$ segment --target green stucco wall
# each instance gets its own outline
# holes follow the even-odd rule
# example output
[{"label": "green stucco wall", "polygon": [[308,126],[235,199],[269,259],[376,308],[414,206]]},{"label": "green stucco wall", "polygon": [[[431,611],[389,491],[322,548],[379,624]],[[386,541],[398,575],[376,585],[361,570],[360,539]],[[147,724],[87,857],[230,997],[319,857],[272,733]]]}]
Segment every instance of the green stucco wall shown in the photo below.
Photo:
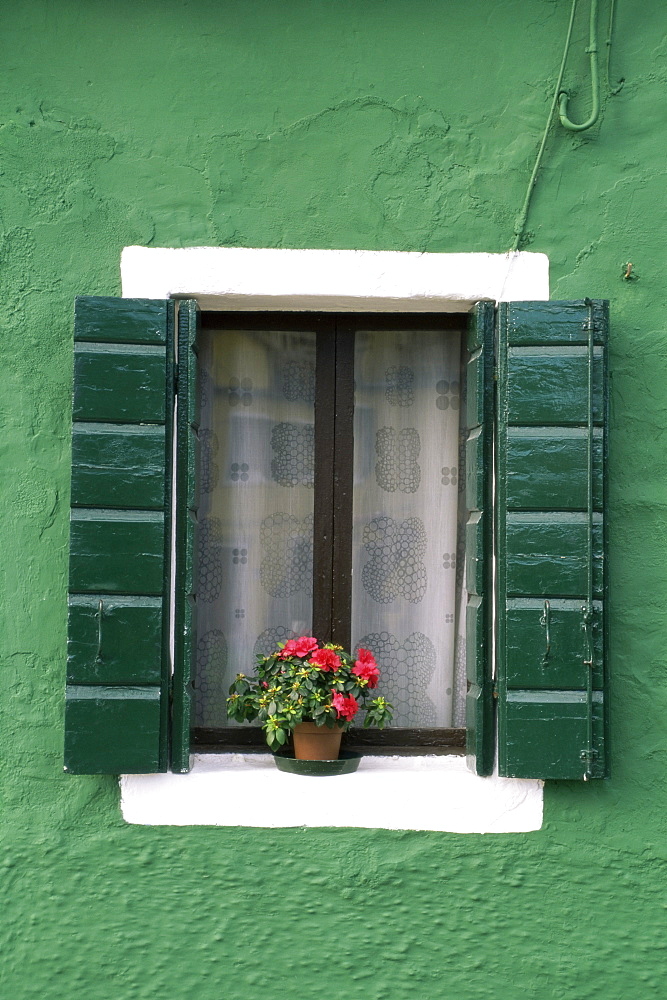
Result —
[{"label": "green stucco wall", "polygon": [[[545,827],[538,834],[493,836],[317,830],[276,831],[131,827],[121,821],[116,780],[63,775],[62,748],[73,296],[117,293],[123,245],[214,245],[500,252],[509,248],[555,80],[570,7],[565,0],[440,0],[141,0],[26,0],[3,9],[0,43],[0,190],[2,391],[0,550],[2,577],[1,769],[3,781],[0,978],[7,999],[252,1000],[257,997],[358,1000],[513,1000],[650,998],[664,991],[667,701],[664,652],[667,627],[667,345],[664,91],[667,74],[663,0],[618,0],[612,75],[626,80],[618,96],[605,96],[601,124],[581,137],[553,129],[531,210],[526,247],[550,255],[553,298],[607,297],[612,307],[611,568],[613,779],[590,786],[552,783],[545,791]],[[586,4],[582,5],[566,78],[580,86],[571,114],[587,115]],[[626,261],[633,261],[637,281],[620,277]],[[602,3],[600,38],[605,39],[608,1]]]}]

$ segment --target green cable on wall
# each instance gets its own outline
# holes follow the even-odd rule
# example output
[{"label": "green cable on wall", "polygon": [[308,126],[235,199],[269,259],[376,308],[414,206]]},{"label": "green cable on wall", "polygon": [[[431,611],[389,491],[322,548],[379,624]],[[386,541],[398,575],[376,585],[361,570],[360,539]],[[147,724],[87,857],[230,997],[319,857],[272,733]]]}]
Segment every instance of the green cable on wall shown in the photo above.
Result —
[{"label": "green cable on wall", "polygon": [[[572,4],[566,38],[555,90],[543,134],[522,207],[514,228],[514,239],[511,247],[512,251],[518,250],[525,228],[532,195],[534,189],[555,110],[559,104],[559,118],[562,125],[569,130],[580,132],[591,128],[598,120],[600,108],[599,91],[599,77],[597,59],[597,24],[598,0],[591,0],[589,28],[589,44],[587,49],[590,59],[593,108],[588,120],[580,124],[574,123],[567,117],[567,102],[570,94],[562,88],[562,83],[571,40],[578,0],[572,0]],[[611,44],[611,33],[613,24],[614,0],[612,0],[608,44],[608,63]]]}]

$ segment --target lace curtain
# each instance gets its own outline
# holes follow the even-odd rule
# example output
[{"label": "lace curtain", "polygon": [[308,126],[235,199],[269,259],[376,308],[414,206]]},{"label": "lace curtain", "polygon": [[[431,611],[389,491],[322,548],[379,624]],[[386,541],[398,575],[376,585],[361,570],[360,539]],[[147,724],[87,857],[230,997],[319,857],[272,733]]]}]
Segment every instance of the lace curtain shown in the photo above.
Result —
[{"label": "lace curtain", "polygon": [[394,727],[447,727],[459,722],[454,710],[462,684],[464,626],[460,619],[463,553],[457,541],[465,536],[459,529],[460,451],[460,334],[435,330],[357,331],[355,338],[354,495],[353,542],[352,641],[373,651],[382,669],[382,691],[394,705]]},{"label": "lace curtain", "polygon": [[200,500],[197,547],[197,637],[195,723],[203,727],[235,724],[226,718],[225,701],[230,683],[238,672],[253,673],[256,653],[268,653],[279,641],[310,632],[312,623],[312,588],[315,361],[315,334],[277,331],[224,331],[205,335],[200,350]]},{"label": "lace curtain", "polygon": [[[352,643],[372,649],[382,670],[382,691],[395,705],[394,726],[462,726],[465,689],[464,638],[460,596],[463,588],[462,471],[460,432],[460,335],[447,331],[357,331],[355,338],[355,382],[354,481]],[[225,710],[226,691],[237,672],[252,672],[255,652],[266,652],[278,642],[311,631],[314,449],[315,334],[307,332],[226,330],[206,333],[200,347],[199,519],[197,541],[197,586],[195,724],[207,727],[230,726]]]}]

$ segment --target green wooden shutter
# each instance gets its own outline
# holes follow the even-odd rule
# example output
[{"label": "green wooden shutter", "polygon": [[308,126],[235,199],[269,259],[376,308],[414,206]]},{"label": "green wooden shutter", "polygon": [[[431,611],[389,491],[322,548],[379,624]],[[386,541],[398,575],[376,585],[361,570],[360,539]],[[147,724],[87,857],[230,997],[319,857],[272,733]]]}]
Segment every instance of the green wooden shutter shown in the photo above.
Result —
[{"label": "green wooden shutter", "polygon": [[171,755],[171,770],[185,774],[190,768],[190,736],[192,701],[192,658],[196,649],[195,623],[194,544],[198,504],[197,497],[196,468],[199,443],[198,436],[199,426],[198,403],[196,395],[196,359],[199,310],[194,299],[178,303],[178,368],[176,512],[175,643],[173,688],[173,717]]},{"label": "green wooden shutter", "polygon": [[604,469],[606,454],[606,346],[608,323],[607,302],[503,303],[498,309],[497,458],[497,637],[499,773],[506,776],[569,779],[603,777],[608,773],[607,728],[607,685],[605,659]]},{"label": "green wooden shutter", "polygon": [[466,530],[466,583],[467,591],[466,624],[467,673],[466,720],[466,747],[468,766],[478,774],[489,775],[493,767],[494,718],[491,664],[492,620],[492,543],[493,521],[492,503],[493,425],[493,366],[494,308],[491,302],[480,302],[475,306],[469,322],[467,341],[466,466],[466,504],[468,515]]},{"label": "green wooden shutter", "polygon": [[171,435],[174,379],[173,360],[174,304],[167,301],[84,297],[76,300],[75,333],[67,689],[66,700],[65,770],[74,773],[146,773],[166,770],[170,682],[169,605],[171,482]]}]

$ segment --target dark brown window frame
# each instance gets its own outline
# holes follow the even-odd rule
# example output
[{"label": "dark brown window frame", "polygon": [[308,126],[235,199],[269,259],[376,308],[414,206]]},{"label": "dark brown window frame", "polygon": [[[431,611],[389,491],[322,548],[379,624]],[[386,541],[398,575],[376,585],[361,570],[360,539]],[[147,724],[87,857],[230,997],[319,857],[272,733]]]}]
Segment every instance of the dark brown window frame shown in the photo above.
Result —
[{"label": "dark brown window frame", "polygon": [[[353,430],[354,400],[354,337],[356,329],[465,330],[468,316],[456,313],[427,313],[203,312],[200,329],[219,332],[229,329],[265,329],[316,332],[315,464],[313,578],[313,635],[349,648],[351,625],[351,594],[353,471],[349,459]],[[465,752],[465,728],[395,728],[384,730],[353,728],[344,737],[344,749],[385,755],[442,754]],[[193,727],[191,731],[192,750],[196,752],[268,752],[261,729],[254,727]]]}]

